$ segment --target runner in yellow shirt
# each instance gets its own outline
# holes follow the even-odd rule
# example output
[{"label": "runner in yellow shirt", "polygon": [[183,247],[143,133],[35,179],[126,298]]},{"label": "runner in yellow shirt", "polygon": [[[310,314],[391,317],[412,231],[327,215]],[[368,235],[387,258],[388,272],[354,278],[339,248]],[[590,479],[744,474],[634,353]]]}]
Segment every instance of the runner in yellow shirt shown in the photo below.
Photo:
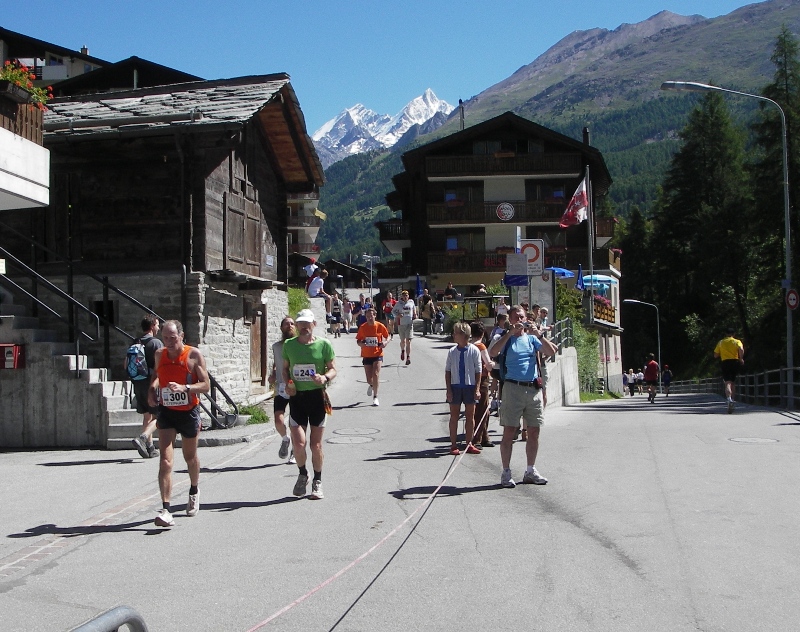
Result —
[{"label": "runner in yellow shirt", "polygon": [[721,360],[722,372],[722,378],[725,383],[725,393],[728,405],[727,409],[729,414],[733,412],[734,408],[735,382],[737,376],[744,363],[743,356],[744,352],[742,342],[734,337],[735,330],[732,328],[727,329],[727,336],[718,342],[714,350],[714,357]]}]

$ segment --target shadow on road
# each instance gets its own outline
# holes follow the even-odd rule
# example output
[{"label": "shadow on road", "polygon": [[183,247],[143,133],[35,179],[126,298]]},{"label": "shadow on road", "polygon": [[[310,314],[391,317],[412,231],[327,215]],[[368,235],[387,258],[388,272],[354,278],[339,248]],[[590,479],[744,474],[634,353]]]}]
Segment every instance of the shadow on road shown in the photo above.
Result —
[{"label": "shadow on road", "polygon": [[31,528],[22,533],[17,533],[9,534],[5,537],[12,538],[20,538],[39,537],[47,535],[57,535],[65,537],[72,537],[90,535],[102,533],[113,533],[139,531],[147,532],[158,529],[144,529],[139,527],[153,524],[153,519],[146,519],[148,520],[109,525],[71,526],[73,527],[59,527],[53,524],[46,524]]},{"label": "shadow on road", "polygon": [[[437,488],[435,484],[430,486],[424,486],[408,488],[403,490],[397,490],[388,492],[397,499],[406,500],[421,500],[428,497]],[[468,493],[490,491],[502,489],[501,485],[499,483],[491,485],[485,485],[470,487],[463,487],[443,486],[439,491],[437,496],[458,496]]]},{"label": "shadow on road", "polygon": [[138,458],[126,458],[124,459],[111,459],[105,460],[101,459],[93,460],[58,462],[48,462],[36,464],[40,466],[53,467],[64,467],[71,466],[92,465],[121,464],[128,464],[140,461],[145,463],[145,460]]}]

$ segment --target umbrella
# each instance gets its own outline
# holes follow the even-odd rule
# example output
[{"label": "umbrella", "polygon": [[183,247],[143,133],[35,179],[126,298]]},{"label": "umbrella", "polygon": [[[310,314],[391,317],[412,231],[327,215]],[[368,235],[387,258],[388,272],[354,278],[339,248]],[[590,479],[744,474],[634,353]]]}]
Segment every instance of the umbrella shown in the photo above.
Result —
[{"label": "umbrella", "polygon": [[577,279],[574,286],[576,290],[583,291],[585,290],[585,286],[583,278],[582,267],[581,263],[579,265]]},{"label": "umbrella", "polygon": [[564,268],[558,267],[549,267],[545,269],[552,271],[556,277],[565,278],[570,278],[575,277],[575,274],[571,271]]},{"label": "umbrella", "polygon": [[584,283],[589,283],[593,282],[598,283],[613,284],[617,284],[618,280],[614,277],[606,275],[599,275],[587,275],[583,276]]}]

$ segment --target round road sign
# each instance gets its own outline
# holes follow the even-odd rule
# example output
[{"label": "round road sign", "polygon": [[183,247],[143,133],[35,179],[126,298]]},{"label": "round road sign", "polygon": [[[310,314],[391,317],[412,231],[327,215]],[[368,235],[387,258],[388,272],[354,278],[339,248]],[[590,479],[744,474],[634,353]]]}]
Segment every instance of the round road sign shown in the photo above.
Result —
[{"label": "round road sign", "polygon": [[786,294],[785,300],[788,307],[792,310],[796,310],[800,302],[800,295],[796,289],[789,289]]}]

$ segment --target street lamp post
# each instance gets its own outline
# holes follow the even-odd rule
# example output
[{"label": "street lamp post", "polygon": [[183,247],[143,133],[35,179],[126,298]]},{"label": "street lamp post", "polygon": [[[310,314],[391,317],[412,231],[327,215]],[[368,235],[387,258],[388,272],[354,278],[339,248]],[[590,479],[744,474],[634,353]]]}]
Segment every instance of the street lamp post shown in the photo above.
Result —
[{"label": "street lamp post", "polygon": [[[657,305],[650,303],[634,299],[624,299],[622,304],[637,304],[652,307],[656,310],[657,336],[658,356],[659,371],[663,369],[661,362],[661,348],[660,325],[659,311]],[[658,385],[659,393],[663,393],[662,381],[659,376]]]},{"label": "street lamp post", "polygon": [[[771,104],[779,111],[782,125],[783,175],[785,251],[785,278],[781,285],[787,293],[792,287],[790,213],[788,166],[787,130],[785,111],[777,102],[764,96],[742,92],[702,83],[667,81],[662,83],[661,90],[704,92],[721,92],[764,101]],[[790,409],[794,408],[793,336],[792,317],[792,311],[787,302],[786,309],[786,363],[789,374],[787,382],[788,388],[788,401]]]},{"label": "street lamp post", "polygon": [[369,265],[370,275],[370,300],[372,300],[373,284],[373,262],[380,262],[380,256],[374,255],[362,254],[362,259]]}]

